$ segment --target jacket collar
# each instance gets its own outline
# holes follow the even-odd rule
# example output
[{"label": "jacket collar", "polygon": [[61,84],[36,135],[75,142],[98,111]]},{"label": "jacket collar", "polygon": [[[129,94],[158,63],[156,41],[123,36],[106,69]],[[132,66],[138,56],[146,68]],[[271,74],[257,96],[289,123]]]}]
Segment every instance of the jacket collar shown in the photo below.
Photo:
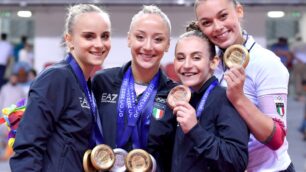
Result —
[{"label": "jacket collar", "polygon": [[198,92],[195,92],[195,94],[200,95],[198,94],[202,95],[208,88],[211,84],[213,82],[218,79],[214,76],[213,76],[207,80],[203,85]]}]

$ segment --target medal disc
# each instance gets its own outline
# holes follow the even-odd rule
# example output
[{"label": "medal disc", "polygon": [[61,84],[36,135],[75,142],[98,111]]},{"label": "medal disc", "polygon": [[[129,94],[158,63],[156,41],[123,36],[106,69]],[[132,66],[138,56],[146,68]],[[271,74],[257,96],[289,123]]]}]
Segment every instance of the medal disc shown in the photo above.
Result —
[{"label": "medal disc", "polygon": [[248,64],[249,60],[249,53],[247,49],[243,46],[238,44],[236,44],[227,48],[224,54],[223,60],[227,67],[230,68],[236,65],[241,66],[243,66],[245,69]]},{"label": "medal disc", "polygon": [[191,97],[191,93],[190,89],[186,86],[182,85],[179,85],[177,86],[172,89],[171,90],[168,95],[167,100],[168,105],[173,109],[176,105],[177,102],[180,101],[184,101],[189,102],[189,101]]},{"label": "medal disc", "polygon": [[145,151],[141,149],[135,149],[131,151],[130,151],[127,156],[125,162],[126,167],[128,171],[133,172],[147,172],[151,171],[152,165],[152,161],[150,155]]},{"label": "medal disc", "polygon": [[115,162],[113,166],[110,170],[112,172],[125,172],[126,170],[125,164],[125,160],[127,156],[128,152],[123,149],[119,148],[117,148],[113,150],[115,154]]},{"label": "medal disc", "polygon": [[104,144],[100,144],[100,145],[95,146],[91,153],[91,161],[94,167],[99,170],[109,170],[113,165],[115,161],[115,156],[113,150],[108,146]]},{"label": "medal disc", "polygon": [[85,172],[96,172],[96,170],[93,166],[91,162],[90,156],[92,151],[91,150],[87,150],[84,154],[83,159],[83,167]]}]

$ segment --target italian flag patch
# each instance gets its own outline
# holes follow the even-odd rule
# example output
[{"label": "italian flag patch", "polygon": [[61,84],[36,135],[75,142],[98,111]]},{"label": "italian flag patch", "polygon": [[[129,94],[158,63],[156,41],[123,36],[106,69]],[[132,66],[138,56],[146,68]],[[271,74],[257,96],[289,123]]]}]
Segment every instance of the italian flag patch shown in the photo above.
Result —
[{"label": "italian flag patch", "polygon": [[157,120],[161,119],[162,118],[164,114],[164,110],[156,108],[155,106],[153,109],[153,117]]},{"label": "italian flag patch", "polygon": [[283,101],[282,97],[279,96],[274,99],[274,100],[276,108],[278,114],[283,117],[285,113],[284,99]]}]

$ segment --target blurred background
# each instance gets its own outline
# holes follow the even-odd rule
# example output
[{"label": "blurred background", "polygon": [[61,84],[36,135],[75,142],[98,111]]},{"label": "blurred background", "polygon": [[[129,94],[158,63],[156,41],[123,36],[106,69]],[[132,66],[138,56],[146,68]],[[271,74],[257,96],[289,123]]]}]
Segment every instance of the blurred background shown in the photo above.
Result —
[{"label": "blurred background", "polygon": [[[26,97],[30,83],[35,78],[36,74],[43,70],[47,66],[61,60],[65,57],[65,48],[61,46],[64,23],[66,10],[69,5],[80,3],[91,3],[103,6],[106,11],[110,14],[112,25],[112,48],[106,60],[101,68],[107,68],[121,65],[130,60],[130,51],[127,46],[127,34],[132,16],[145,4],[156,4],[169,16],[172,26],[171,45],[169,51],[162,60],[162,64],[166,72],[171,78],[177,79],[172,70],[172,63],[174,55],[174,46],[179,35],[184,32],[185,25],[195,18],[194,9],[193,4],[195,0],[0,0],[0,31],[1,35],[0,46],[0,67],[4,66],[5,77],[0,82],[0,109],[8,106],[23,97]],[[306,172],[306,134],[305,130],[306,108],[305,104],[306,82],[306,0],[239,0],[244,6],[245,14],[243,26],[249,34],[253,35],[258,43],[272,50],[279,55],[283,63],[289,70],[291,74],[289,87],[288,112],[288,129],[289,151],[297,172]],[[10,172],[7,159],[12,155],[10,150],[6,149],[6,136],[7,130],[3,124],[0,128],[0,160],[0,172]]]}]

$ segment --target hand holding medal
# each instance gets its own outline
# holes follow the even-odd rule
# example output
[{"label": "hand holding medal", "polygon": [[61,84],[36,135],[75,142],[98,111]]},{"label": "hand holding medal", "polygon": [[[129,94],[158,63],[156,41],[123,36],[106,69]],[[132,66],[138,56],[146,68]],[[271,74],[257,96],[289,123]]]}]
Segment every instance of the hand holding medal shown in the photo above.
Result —
[{"label": "hand holding medal", "polygon": [[223,58],[225,65],[229,68],[230,68],[236,65],[241,66],[243,66],[244,69],[248,65],[249,59],[249,54],[248,50],[242,45],[236,44],[227,48],[224,54]]}]

